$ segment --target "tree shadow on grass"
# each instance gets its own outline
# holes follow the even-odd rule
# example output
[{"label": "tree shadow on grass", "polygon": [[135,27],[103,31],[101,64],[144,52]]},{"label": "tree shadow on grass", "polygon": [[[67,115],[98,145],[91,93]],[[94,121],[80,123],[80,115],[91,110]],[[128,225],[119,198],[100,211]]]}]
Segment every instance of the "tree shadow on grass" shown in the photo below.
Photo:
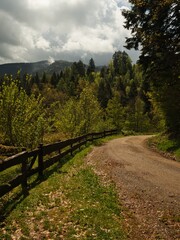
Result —
[{"label": "tree shadow on grass", "polygon": [[[23,194],[21,186],[19,186],[13,190],[14,191],[7,194],[0,199],[0,227],[3,227],[5,221],[7,217],[17,206],[19,204],[28,196]],[[67,155],[67,156],[61,159],[60,160],[60,161],[56,163],[44,171],[43,175],[42,177],[38,177],[38,174],[33,175],[30,179],[30,183],[28,185],[28,190],[30,190],[34,188],[41,183],[47,180],[50,176],[56,172],[57,173],[61,174],[65,174],[68,172],[62,171],[61,170],[62,166],[72,159],[72,157],[71,155]]]}]

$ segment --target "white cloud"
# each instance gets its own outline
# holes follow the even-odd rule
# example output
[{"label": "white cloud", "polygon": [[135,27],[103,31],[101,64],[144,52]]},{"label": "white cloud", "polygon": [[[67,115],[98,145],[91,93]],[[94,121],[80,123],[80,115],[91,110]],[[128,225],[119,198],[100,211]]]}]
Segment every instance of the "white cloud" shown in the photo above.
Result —
[{"label": "white cloud", "polygon": [[39,9],[42,10],[40,9],[45,8],[49,7],[50,3],[50,0],[27,0],[28,8],[31,9]]},{"label": "white cloud", "polygon": [[39,37],[35,40],[35,45],[37,48],[47,51],[51,50],[50,49],[50,43],[45,39],[41,36]]},{"label": "white cloud", "polygon": [[126,0],[115,0],[119,7],[125,7],[130,8],[131,6],[131,4]]},{"label": "white cloud", "polygon": [[48,63],[51,64],[55,62],[55,59],[53,57],[49,56],[48,59]]},{"label": "white cloud", "polygon": [[56,59],[66,58],[67,61],[75,58],[73,57],[80,58],[84,55],[86,60],[88,56],[93,55],[97,57],[100,64],[102,60],[107,58],[102,55],[110,56],[117,50],[122,50],[125,42],[125,37],[129,36],[129,32],[123,27],[123,23],[124,19],[119,8],[131,6],[126,0],[52,0],[18,0],[14,1],[10,0],[0,0],[0,23],[1,21],[0,29],[1,33],[0,38],[0,63],[19,60],[22,61],[36,61],[46,59],[50,56]]}]

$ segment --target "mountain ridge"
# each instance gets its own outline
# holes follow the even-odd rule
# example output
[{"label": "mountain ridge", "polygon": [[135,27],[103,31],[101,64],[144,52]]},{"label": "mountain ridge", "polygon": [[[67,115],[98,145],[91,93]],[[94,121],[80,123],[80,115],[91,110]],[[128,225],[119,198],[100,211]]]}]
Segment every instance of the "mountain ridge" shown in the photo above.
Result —
[{"label": "mountain ridge", "polygon": [[57,60],[51,63],[50,64],[48,60],[41,60],[43,61],[34,62],[22,63],[24,62],[16,63],[12,63],[0,64],[0,76],[4,76],[6,74],[10,75],[14,75],[20,70],[22,75],[28,73],[26,74],[30,74],[34,75],[36,72],[41,73],[45,72],[51,74],[54,72],[58,73],[64,69],[64,68],[69,67],[74,63],[72,62],[61,60]]}]

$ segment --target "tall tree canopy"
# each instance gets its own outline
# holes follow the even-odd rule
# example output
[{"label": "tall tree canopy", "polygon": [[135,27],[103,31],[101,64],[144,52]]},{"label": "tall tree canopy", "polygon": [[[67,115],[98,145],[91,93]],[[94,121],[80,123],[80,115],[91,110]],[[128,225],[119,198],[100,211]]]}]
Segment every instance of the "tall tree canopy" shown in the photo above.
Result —
[{"label": "tall tree canopy", "polygon": [[126,40],[127,45],[125,46],[129,49],[134,48],[136,49],[141,48],[140,62],[143,66],[146,74],[146,78],[150,81],[156,102],[158,103],[163,111],[168,131],[176,135],[180,136],[180,73],[179,69],[180,63],[180,46],[179,42],[180,36],[180,23],[179,1],[177,0],[129,0],[132,4],[132,9],[123,13],[126,19],[125,26],[126,28],[131,30],[132,36]]},{"label": "tall tree canopy", "polygon": [[95,72],[95,63],[92,57],[89,62],[89,64],[87,70],[87,75],[89,75],[93,72]]},{"label": "tall tree canopy", "polygon": [[128,72],[126,71],[129,71],[131,75],[132,73],[132,67],[131,60],[128,55],[125,51],[122,52],[120,51],[113,53],[113,61],[114,71],[115,75],[124,75]]}]

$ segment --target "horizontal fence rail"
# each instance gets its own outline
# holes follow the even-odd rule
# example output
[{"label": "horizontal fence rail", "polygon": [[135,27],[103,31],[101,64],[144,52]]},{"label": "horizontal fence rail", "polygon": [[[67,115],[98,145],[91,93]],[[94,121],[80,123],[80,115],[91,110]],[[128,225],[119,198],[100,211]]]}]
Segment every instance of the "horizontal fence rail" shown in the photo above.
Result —
[{"label": "horizontal fence rail", "polygon": [[117,134],[117,130],[110,130],[96,133],[92,133],[81,136],[63,141],[61,141],[51,144],[46,145],[40,144],[38,148],[30,152],[24,151],[20,153],[10,157],[4,160],[0,160],[0,172],[4,172],[10,168],[14,166],[19,166],[17,172],[16,177],[4,184],[0,185],[0,197],[4,196],[5,194],[9,192],[16,187],[20,185],[22,186],[22,191],[25,196],[28,195],[28,178],[37,173],[38,173],[39,177],[43,177],[43,171],[59,161],[64,157],[70,154],[72,155],[75,150],[80,149],[80,147],[84,145],[88,142],[92,142],[94,140],[108,136],[112,135]]}]

